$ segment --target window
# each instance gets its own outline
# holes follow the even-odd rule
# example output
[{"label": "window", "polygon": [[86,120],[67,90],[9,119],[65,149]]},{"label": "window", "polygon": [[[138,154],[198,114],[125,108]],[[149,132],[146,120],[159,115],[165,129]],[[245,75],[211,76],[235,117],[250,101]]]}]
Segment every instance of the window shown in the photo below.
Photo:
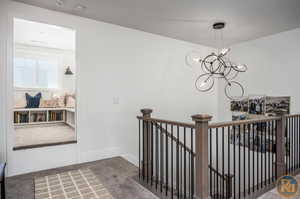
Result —
[{"label": "window", "polygon": [[48,60],[31,58],[23,57],[15,57],[14,60],[14,86],[20,88],[58,88],[58,70],[59,66],[58,61],[54,60]]}]

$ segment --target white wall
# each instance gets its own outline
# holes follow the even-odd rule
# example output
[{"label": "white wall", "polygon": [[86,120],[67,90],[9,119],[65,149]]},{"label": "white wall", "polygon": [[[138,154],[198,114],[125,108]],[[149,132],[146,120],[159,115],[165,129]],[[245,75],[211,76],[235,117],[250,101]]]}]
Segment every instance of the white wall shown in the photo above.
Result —
[{"label": "white wall", "polygon": [[[8,152],[9,174],[11,175],[86,161],[90,161],[117,155],[122,155],[133,162],[137,162],[138,146],[138,123],[136,118],[140,109],[146,107],[154,109],[154,116],[169,119],[184,121],[191,121],[190,116],[199,113],[213,114],[217,119],[217,90],[207,93],[198,93],[193,86],[197,70],[185,66],[184,60],[185,56],[189,51],[197,49],[204,55],[210,53],[211,49],[206,47],[192,44],[118,26],[55,12],[14,2],[9,2],[9,16],[14,17],[68,27],[76,30],[76,36],[78,83],[78,110],[78,144],[14,152],[12,149],[11,136],[12,128],[8,129],[9,141]],[[9,63],[11,68],[12,46],[13,38],[9,37]],[[11,17],[9,32],[12,33],[13,22]],[[8,108],[13,105],[7,102]],[[12,93],[8,92],[8,100]],[[115,105],[113,101],[120,101]],[[12,72],[8,70],[10,77]]]},{"label": "white wall", "polygon": [[6,106],[6,94],[5,96],[6,88],[6,54],[7,50],[6,45],[7,37],[7,12],[6,14],[7,6],[7,1],[9,0],[2,0],[0,4],[0,83],[0,135],[0,161],[3,162],[6,160]]},{"label": "white wall", "polygon": [[[299,54],[300,50],[300,29],[294,29],[296,30],[289,31],[266,37],[232,46],[230,54],[232,59],[239,63],[245,63],[248,67],[248,71],[240,76],[239,80],[245,88],[245,95],[260,94],[264,94],[270,96],[291,96],[291,112],[300,112],[300,106],[299,78],[300,70]],[[224,86],[223,81],[219,81],[219,96],[218,100],[219,108],[219,120],[231,120],[231,114],[229,106],[229,101],[225,98],[223,88]]]}]

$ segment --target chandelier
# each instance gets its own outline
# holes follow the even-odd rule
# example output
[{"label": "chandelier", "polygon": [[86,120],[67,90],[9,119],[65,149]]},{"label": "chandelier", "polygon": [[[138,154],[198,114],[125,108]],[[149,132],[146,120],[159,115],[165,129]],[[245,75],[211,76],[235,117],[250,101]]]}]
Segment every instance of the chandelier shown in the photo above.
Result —
[{"label": "chandelier", "polygon": [[[248,67],[244,64],[236,64],[228,58],[226,56],[230,50],[229,48],[224,48],[218,51],[218,53],[213,52],[207,56],[201,59],[197,53],[191,53],[186,56],[186,63],[191,66],[197,65],[201,67],[203,74],[198,76],[195,82],[195,86],[197,90],[201,92],[205,92],[210,90],[214,87],[215,79],[223,79],[226,83],[224,88],[225,94],[229,99],[234,100],[238,100],[244,96],[244,89],[242,85],[238,82],[234,80],[240,72],[246,72]],[[225,23],[219,22],[212,25],[216,33],[217,30],[221,30],[225,27]],[[222,41],[223,34],[221,34],[221,39]]]}]

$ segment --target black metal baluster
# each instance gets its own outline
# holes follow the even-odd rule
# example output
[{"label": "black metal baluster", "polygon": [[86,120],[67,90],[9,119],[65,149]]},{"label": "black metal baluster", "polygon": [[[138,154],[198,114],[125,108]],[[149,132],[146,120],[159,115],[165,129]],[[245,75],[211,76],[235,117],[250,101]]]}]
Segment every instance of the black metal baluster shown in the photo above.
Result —
[{"label": "black metal baluster", "polygon": [[168,127],[166,122],[165,127],[166,132],[165,145],[166,145],[165,147],[166,155],[165,153],[166,158],[165,171],[166,184],[165,193],[167,197],[168,194],[168,185],[169,187],[168,182],[168,160],[169,162],[168,155],[168,146],[169,148],[168,141]]},{"label": "black metal baluster", "polygon": [[294,137],[294,119],[292,116],[290,119],[292,124],[291,139],[290,138],[291,142],[290,140],[291,144],[291,172],[292,174],[294,170],[293,166],[294,168],[294,147],[293,143]]},{"label": "black metal baluster", "polygon": [[186,193],[186,146],[187,148],[186,143],[186,129],[184,126],[184,197],[185,199],[187,194]]},{"label": "black metal baluster", "polygon": [[298,125],[297,133],[298,137],[297,138],[297,144],[298,148],[297,159],[298,159],[297,164],[298,167],[296,168],[300,168],[300,145],[299,147],[300,143],[300,133],[299,135],[300,131],[299,116],[297,116],[297,127]]},{"label": "black metal baluster", "polygon": [[262,148],[263,144],[263,140],[264,136],[263,134],[264,134],[263,128],[264,130],[263,125],[263,123],[260,123],[261,136],[260,138],[261,154],[261,160],[260,158],[261,162],[261,177],[260,184],[262,189],[263,187],[263,155],[264,157],[263,153],[264,155],[263,150],[263,146]]},{"label": "black metal baluster", "polygon": [[263,132],[264,134],[263,129],[263,123],[258,124],[260,125],[260,129],[261,133],[260,138],[260,145],[259,143],[260,149],[260,178],[261,176],[260,181],[260,187],[263,188]]},{"label": "black metal baluster", "polygon": [[174,154],[173,149],[173,141],[174,143],[173,139],[174,135],[173,130],[173,125],[171,125],[171,138],[172,136],[171,141],[171,199],[173,199],[174,189],[173,183],[174,185],[173,178],[173,174],[174,176],[173,171],[174,173],[173,168],[173,158]]},{"label": "black metal baluster", "polygon": [[155,171],[156,175],[156,189],[158,188],[159,178],[159,160],[160,162],[159,153],[159,138],[158,125],[159,124],[155,123],[156,135],[155,139],[156,138],[155,144],[156,145],[155,149],[156,147],[156,155],[154,156],[156,156],[155,160],[156,158],[156,167]]},{"label": "black metal baluster", "polygon": [[271,134],[273,135],[271,135],[272,151],[271,156],[272,154],[271,159],[271,167],[272,175],[271,173],[272,177],[272,183],[275,179],[275,174],[274,176],[275,172],[274,174],[275,167],[274,158],[276,148],[275,145],[276,142],[273,141],[275,141],[275,137],[274,133],[276,133],[274,127],[274,122],[275,122],[277,121],[272,121],[271,132],[272,130]]},{"label": "black metal baluster", "polygon": [[295,119],[293,116],[293,128],[294,126],[293,131],[293,136],[292,141],[293,143],[292,142],[293,150],[293,175],[295,171],[295,138],[296,130]]},{"label": "black metal baluster", "polygon": [[[234,175],[236,172],[236,133],[235,135],[236,126],[233,126],[233,168],[234,166],[233,171]],[[235,199],[236,191],[236,177],[235,175],[234,182],[234,188],[233,186],[234,190],[234,197],[233,195],[234,199]]]},{"label": "black metal baluster", "polygon": [[[274,180],[278,179],[277,178],[277,163],[276,165],[277,159],[277,150],[275,154],[275,159],[274,163],[275,167],[275,176]],[[276,119],[275,126],[275,133],[274,131],[275,135],[275,142],[276,144],[278,138],[277,134],[278,122]]]},{"label": "black metal baluster", "polygon": [[189,177],[188,175],[189,182],[188,180],[188,185],[189,191],[188,189],[189,196],[188,194],[189,197],[187,198],[191,199],[191,180],[190,182],[191,178],[191,165],[190,167],[191,159],[191,154],[189,151],[188,156],[188,162],[189,166],[188,169],[188,173]]},{"label": "black metal baluster", "polygon": [[295,153],[294,157],[295,161],[294,165],[296,166],[294,166],[296,171],[297,167],[297,156],[298,152],[297,139],[297,116],[295,116],[295,121],[294,119],[295,125],[295,135],[294,140],[295,138],[294,142],[295,148]]},{"label": "black metal baluster", "polygon": [[298,129],[300,129],[299,122],[299,116],[297,116],[297,127],[298,125],[297,134],[297,144],[298,148],[297,157],[297,167],[299,170],[300,167],[299,162],[300,160],[300,156],[299,158],[300,154],[300,146],[299,145],[300,143],[299,138],[300,140],[300,135],[299,134],[300,130]]},{"label": "black metal baluster", "polygon": [[288,173],[291,173],[291,158],[292,160],[291,155],[291,127],[292,129],[291,124],[291,119],[290,118],[288,119],[289,123],[289,130],[288,134],[289,136],[288,141],[289,145],[288,143],[289,157],[288,155],[289,159]]},{"label": "black metal baluster", "polygon": [[239,158],[238,163],[238,167],[239,177],[238,186],[239,194],[239,198],[241,198],[241,143],[242,139],[241,138],[241,127],[242,126],[238,125],[238,132],[239,130],[238,135],[239,135],[238,146],[238,156],[239,156],[238,160]]},{"label": "black metal baluster", "polygon": [[[230,126],[227,127],[228,139],[228,175],[229,177],[231,173],[230,168],[231,157],[230,156],[230,139],[231,135],[230,130]],[[225,189],[228,190],[228,188]],[[228,191],[227,194],[229,194]]]},{"label": "black metal baluster", "polygon": [[294,134],[294,139],[293,137],[294,141],[293,141],[294,143],[294,169],[296,172],[297,168],[297,118],[298,117],[294,116],[294,131],[295,129]]},{"label": "black metal baluster", "polygon": [[[209,132],[209,148],[210,146],[209,153],[209,162],[210,160],[209,165],[210,166],[212,167],[212,130],[210,127]],[[211,197],[213,193],[212,192],[212,186],[213,188],[212,182],[213,184],[212,177],[212,169],[210,169],[210,193]]]},{"label": "black metal baluster", "polygon": [[225,196],[225,192],[224,177],[225,176],[224,169],[224,161],[225,163],[224,156],[224,140],[225,142],[224,137],[224,127],[222,127],[222,180],[221,178],[222,182],[222,191],[223,197]]},{"label": "black metal baluster", "polygon": [[287,122],[288,124],[289,122],[288,128],[286,133],[288,138],[287,141],[286,151],[288,151],[288,167],[287,174],[290,174],[291,172],[291,168],[292,162],[291,162],[292,160],[291,155],[292,157],[291,152],[292,152],[291,147],[292,146],[291,143],[292,127],[291,119],[290,118],[286,118]]},{"label": "black metal baluster", "polygon": [[163,143],[164,145],[163,129],[163,125],[164,124],[160,123],[160,134],[161,132],[160,136],[161,134],[160,139],[160,192],[163,192],[164,175],[164,170],[163,172],[164,166],[164,153],[163,155],[164,150]]},{"label": "black metal baluster", "polygon": [[299,154],[298,147],[298,121],[297,123],[298,118],[299,117],[295,116],[295,124],[296,128],[295,135],[295,149],[296,147],[295,152],[295,169],[298,169],[298,152]]},{"label": "black metal baluster", "polygon": [[147,184],[149,181],[149,129],[150,131],[149,126],[149,121],[147,121],[146,124],[146,138],[147,136],[146,143],[146,147],[147,161],[147,165],[146,166],[147,170],[146,172],[147,176],[146,180],[147,178]]},{"label": "black metal baluster", "polygon": [[272,170],[271,174],[272,176],[272,182],[274,182],[274,161],[275,149],[276,147],[274,146],[275,144],[274,140],[275,141],[274,133],[275,133],[274,125],[274,121],[272,121],[271,123],[272,127],[271,125],[272,130],[271,134],[272,134],[271,136],[272,140],[271,138],[272,142],[272,151],[271,155],[272,154],[271,158],[272,164],[271,166]]},{"label": "black metal baluster", "polygon": [[[215,131],[216,137],[216,171],[219,172],[219,168],[218,159],[219,159],[218,154],[218,150],[219,152],[218,147],[219,143],[218,142],[218,128],[216,128],[216,133]],[[218,187],[219,183],[219,178],[217,174],[217,180],[216,178],[217,182],[216,181],[217,185],[217,189],[216,193],[218,197],[219,195],[219,185]]]},{"label": "black metal baluster", "polygon": [[244,197],[246,197],[246,154],[245,150],[246,140],[245,141],[246,133],[246,126],[244,123],[243,128],[243,161],[244,159],[243,166],[243,174],[244,174],[243,178],[244,176],[243,181],[244,179],[243,189]]},{"label": "black metal baluster", "polygon": [[257,135],[256,133],[258,139],[257,152],[257,189],[258,191],[260,187],[259,184],[259,175],[260,177],[259,172],[259,151],[261,143],[260,144],[259,129],[259,123],[257,123],[256,127],[257,131]]},{"label": "black metal baluster", "polygon": [[142,176],[144,181],[145,179],[145,122],[143,119],[142,132],[142,143],[143,141],[142,148]]},{"label": "black metal baluster", "polygon": [[291,122],[291,130],[290,145],[290,149],[291,151],[290,156],[291,158],[291,162],[290,169],[291,167],[290,172],[292,175],[293,171],[293,137],[294,129],[293,118],[290,118]]},{"label": "black metal baluster", "polygon": [[251,191],[255,192],[255,134],[254,130],[255,126],[256,125],[252,124],[252,158],[253,160],[252,165],[253,163],[252,168],[252,178],[253,178],[252,182],[252,186],[253,190]]},{"label": "black metal baluster", "polygon": [[248,143],[248,195],[250,195],[251,191],[251,173],[250,162],[251,164],[250,160],[251,162],[250,157],[250,132],[251,134],[250,129],[251,125],[249,123],[247,126]]},{"label": "black metal baluster", "polygon": [[183,176],[182,172],[183,168],[183,161],[182,152],[183,148],[181,145],[180,150],[180,188],[181,192],[180,190],[180,195],[182,198],[183,189],[182,191],[183,187],[183,177],[181,176]]},{"label": "black metal baluster", "polygon": [[298,142],[298,168],[300,168],[300,145],[299,147],[300,143],[300,116],[298,116],[298,140],[297,138]]},{"label": "black metal baluster", "polygon": [[267,152],[268,154],[267,147],[267,143],[266,145],[267,141],[266,143],[267,135],[267,122],[264,123],[264,129],[263,127],[264,131],[264,148],[265,146],[264,161],[265,172],[264,175],[265,173],[264,177],[265,187],[267,184]]},{"label": "black metal baluster", "polygon": [[[286,151],[286,174],[290,173],[289,172],[289,137],[290,127],[288,118],[286,118],[286,128],[285,133],[286,139],[285,143]],[[277,152],[276,151],[276,155],[275,157],[277,156]],[[276,126],[277,128],[277,124],[276,122]],[[277,168],[276,169],[277,171]]]},{"label": "black metal baluster", "polygon": [[193,135],[194,137],[193,129],[191,129],[191,195],[193,199],[194,195],[194,155],[193,157],[194,149],[194,142]]},{"label": "black metal baluster", "polygon": [[141,157],[141,133],[140,129],[141,127],[140,120],[138,120],[139,136],[138,134],[139,144],[139,164],[138,162],[139,168],[139,178],[141,178],[141,163],[140,165]]},{"label": "black metal baluster", "polygon": [[271,132],[270,130],[271,126],[271,122],[272,121],[268,122],[268,172],[269,170],[268,175],[268,179],[269,183],[267,184],[271,184],[271,160],[272,149],[271,145],[272,147],[271,142]]},{"label": "black metal baluster", "polygon": [[177,136],[176,151],[176,184],[177,194],[177,198],[181,197],[180,196],[179,183],[179,126],[177,126]]},{"label": "black metal baluster", "polygon": [[154,134],[153,127],[153,122],[151,122],[151,187],[153,184],[153,173],[154,159],[154,152],[153,137],[154,137],[153,132]]}]

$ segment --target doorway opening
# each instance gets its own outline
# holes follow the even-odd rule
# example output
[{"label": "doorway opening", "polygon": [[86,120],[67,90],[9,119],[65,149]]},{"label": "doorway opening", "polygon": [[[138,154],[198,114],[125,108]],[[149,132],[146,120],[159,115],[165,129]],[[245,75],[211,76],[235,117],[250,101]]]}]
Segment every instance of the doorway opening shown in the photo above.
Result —
[{"label": "doorway opening", "polygon": [[14,134],[14,150],[73,143],[76,143],[77,138],[76,133],[76,61],[75,57],[76,51],[75,47],[76,35],[74,30],[62,27],[15,18],[14,21],[14,62],[13,67],[14,103],[13,112]]}]

